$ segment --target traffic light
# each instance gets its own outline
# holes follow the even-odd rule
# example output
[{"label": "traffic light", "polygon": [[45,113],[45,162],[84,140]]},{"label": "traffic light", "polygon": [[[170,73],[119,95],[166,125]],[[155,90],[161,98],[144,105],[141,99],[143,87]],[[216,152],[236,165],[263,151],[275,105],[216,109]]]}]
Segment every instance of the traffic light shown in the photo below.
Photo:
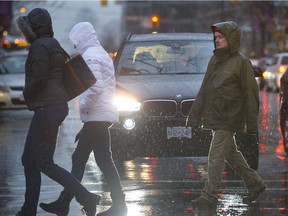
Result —
[{"label": "traffic light", "polygon": [[155,15],[151,16],[152,27],[153,31],[156,31],[159,27],[159,23],[160,21],[159,16]]},{"label": "traffic light", "polygon": [[101,5],[102,6],[107,6],[108,4],[107,0],[102,0],[100,1]]}]

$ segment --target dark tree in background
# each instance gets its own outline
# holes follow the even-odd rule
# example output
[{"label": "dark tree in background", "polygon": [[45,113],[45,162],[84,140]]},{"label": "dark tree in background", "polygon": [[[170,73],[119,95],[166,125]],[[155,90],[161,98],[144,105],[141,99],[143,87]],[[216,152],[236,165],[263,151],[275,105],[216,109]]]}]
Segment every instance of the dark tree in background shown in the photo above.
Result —
[{"label": "dark tree in background", "polygon": [[122,36],[126,35],[130,32],[137,33],[150,33],[152,28],[142,25],[143,20],[147,20],[150,16],[154,14],[158,15],[160,19],[160,23],[157,32],[202,32],[211,33],[210,26],[215,23],[225,21],[232,20],[238,23],[242,30],[241,51],[247,55],[254,58],[266,56],[271,56],[276,52],[288,50],[288,1],[241,1],[237,0],[221,1],[159,1],[155,0],[151,1],[142,1],[126,1],[123,5],[123,14],[122,19],[123,23],[122,32]]},{"label": "dark tree in background", "polygon": [[13,15],[12,10],[12,1],[0,1],[0,31],[1,37],[4,31],[8,31],[11,26],[12,22]]},{"label": "dark tree in background", "polygon": [[0,1],[0,47],[2,46],[3,40],[3,32],[5,31],[9,31],[9,30],[11,26],[13,17],[12,8],[12,1]]},{"label": "dark tree in background", "polygon": [[[259,1],[261,2],[252,2],[251,5],[251,20],[252,34],[252,38],[253,42],[252,45],[254,49],[252,50],[257,50],[257,46],[256,48],[257,42],[260,44],[261,49],[258,51],[260,52],[255,54],[258,56],[265,56],[265,48],[267,43],[271,42],[272,38],[271,30],[275,29],[274,10],[274,6],[273,2],[269,2],[269,1],[265,2]],[[256,32],[259,32],[260,37],[256,38]]]}]

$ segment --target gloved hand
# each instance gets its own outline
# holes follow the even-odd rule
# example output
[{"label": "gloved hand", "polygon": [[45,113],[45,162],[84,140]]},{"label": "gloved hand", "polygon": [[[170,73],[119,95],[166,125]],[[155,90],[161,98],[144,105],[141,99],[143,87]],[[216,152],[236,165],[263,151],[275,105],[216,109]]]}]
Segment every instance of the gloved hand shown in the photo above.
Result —
[{"label": "gloved hand", "polygon": [[246,126],[244,130],[246,134],[249,134],[254,135],[252,134],[256,135],[257,134],[258,136],[258,129],[257,125],[253,124],[249,123],[251,124],[247,124],[246,122]]},{"label": "gloved hand", "polygon": [[186,120],[186,127],[189,127],[187,126],[194,128],[200,128],[199,121],[198,120],[190,119],[187,117]]},{"label": "gloved hand", "polygon": [[258,130],[252,129],[247,129],[245,133],[247,135],[258,135]]}]

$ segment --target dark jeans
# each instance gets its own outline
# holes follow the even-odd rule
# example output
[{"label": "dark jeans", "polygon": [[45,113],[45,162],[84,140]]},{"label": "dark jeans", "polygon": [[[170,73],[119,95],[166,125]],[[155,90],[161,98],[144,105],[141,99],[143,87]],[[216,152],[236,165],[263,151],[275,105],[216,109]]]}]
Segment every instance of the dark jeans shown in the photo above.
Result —
[{"label": "dark jeans", "polygon": [[113,160],[111,150],[111,144],[109,128],[112,124],[109,122],[88,122],[84,124],[79,136],[79,141],[77,146],[72,156],[72,168],[71,173],[80,181],[82,180],[84,173],[86,164],[89,158],[90,153],[93,151],[96,162],[101,171],[102,172],[111,191],[111,198],[115,200],[123,198],[123,193],[118,172]]},{"label": "dark jeans", "polygon": [[68,106],[66,102],[61,104],[52,105],[39,108],[34,111],[34,115],[31,122],[25,145],[24,151],[22,157],[22,162],[24,169],[26,185],[25,201],[21,211],[26,215],[32,216],[36,215],[41,183],[41,172],[60,184],[76,197],[77,201],[84,203],[86,201],[88,192],[74,176],[69,172],[55,164],[53,158],[56,145],[58,130],[60,125],[64,120],[68,113]]}]

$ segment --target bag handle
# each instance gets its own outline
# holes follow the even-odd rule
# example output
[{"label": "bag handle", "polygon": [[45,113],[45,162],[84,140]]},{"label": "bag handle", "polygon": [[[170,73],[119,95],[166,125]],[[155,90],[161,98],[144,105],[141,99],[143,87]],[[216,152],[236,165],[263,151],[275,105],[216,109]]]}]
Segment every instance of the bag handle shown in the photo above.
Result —
[{"label": "bag handle", "polygon": [[84,85],[79,78],[73,67],[68,62],[72,59],[70,55],[61,47],[62,51],[63,49],[65,60],[66,60],[65,63],[67,67],[70,74],[76,82],[81,89],[85,89],[85,86]]},{"label": "bag handle", "polygon": [[62,46],[61,48],[64,53],[64,56],[66,61],[65,62],[69,61],[70,59],[71,61],[71,57]]}]

